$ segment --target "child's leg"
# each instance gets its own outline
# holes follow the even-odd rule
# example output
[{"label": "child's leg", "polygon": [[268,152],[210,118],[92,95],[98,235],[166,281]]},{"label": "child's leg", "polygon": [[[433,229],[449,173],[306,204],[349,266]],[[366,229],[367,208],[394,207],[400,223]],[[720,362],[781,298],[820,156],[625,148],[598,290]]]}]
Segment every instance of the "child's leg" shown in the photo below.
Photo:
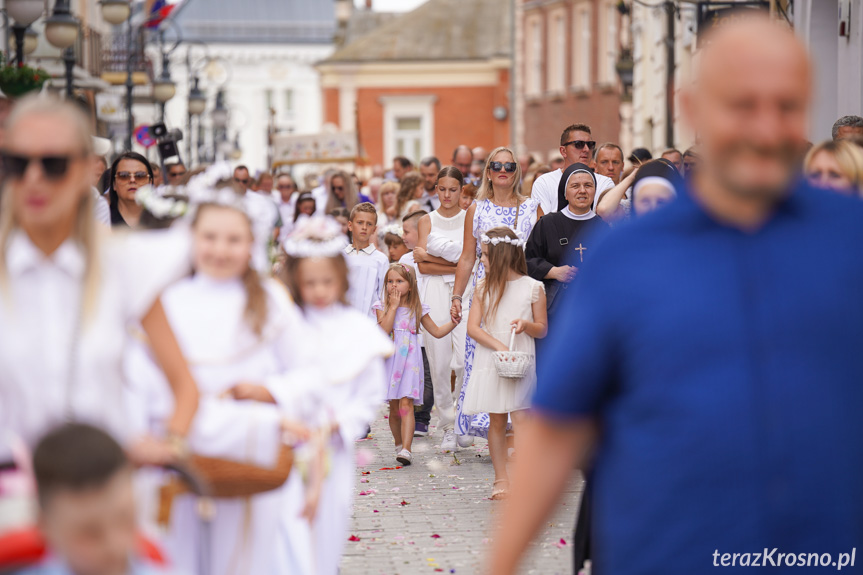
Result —
[{"label": "child's leg", "polygon": [[[403,444],[402,439],[402,418],[399,411],[399,406],[400,400],[389,400],[389,416],[388,421],[390,429],[394,439],[394,444],[397,446]],[[411,430],[410,436],[412,437],[413,433]]]},{"label": "child's leg", "polygon": [[488,433],[488,444],[494,470],[495,474],[495,481],[504,480],[508,479],[506,468],[507,457],[506,438],[507,414],[497,414],[491,413],[490,415],[490,423]]},{"label": "child's leg", "polygon": [[[431,412],[435,402],[430,365],[427,354],[427,350],[424,345],[421,349],[424,369],[424,381],[423,402],[422,406],[415,410],[415,424],[425,424],[426,432],[431,419]],[[429,340],[434,338],[428,337],[425,339]]]},{"label": "child's leg", "polygon": [[509,413],[512,423],[512,433],[511,437],[512,441],[510,447],[516,449],[520,446],[523,439],[520,439],[519,435],[523,435],[523,424],[528,416],[526,410],[520,410]]},{"label": "child's leg", "polygon": [[413,435],[415,429],[414,406],[414,402],[412,398],[406,397],[399,400],[399,408],[401,419],[401,438],[403,441],[403,448],[410,452],[411,450]]}]

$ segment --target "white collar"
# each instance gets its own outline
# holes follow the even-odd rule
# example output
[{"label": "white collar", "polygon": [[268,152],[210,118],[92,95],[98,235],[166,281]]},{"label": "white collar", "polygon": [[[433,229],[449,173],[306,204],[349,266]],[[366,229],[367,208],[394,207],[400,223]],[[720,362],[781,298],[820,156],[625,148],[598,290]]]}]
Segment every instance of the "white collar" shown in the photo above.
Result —
[{"label": "white collar", "polygon": [[593,218],[597,215],[593,210],[589,210],[586,214],[578,215],[571,212],[568,204],[561,212],[563,215],[572,220],[579,221],[585,221]]},{"label": "white collar", "polygon": [[359,250],[355,248],[353,244],[348,244],[345,249],[345,253],[349,255],[355,253],[363,253],[367,255],[371,255],[376,249],[374,245],[370,244],[365,248]]},{"label": "white collar", "polygon": [[25,272],[47,264],[52,264],[73,278],[82,278],[86,265],[86,261],[81,249],[73,239],[69,238],[61,244],[53,254],[47,256],[34,245],[26,233],[17,230],[11,234],[7,247],[7,268],[11,276],[20,275]]}]

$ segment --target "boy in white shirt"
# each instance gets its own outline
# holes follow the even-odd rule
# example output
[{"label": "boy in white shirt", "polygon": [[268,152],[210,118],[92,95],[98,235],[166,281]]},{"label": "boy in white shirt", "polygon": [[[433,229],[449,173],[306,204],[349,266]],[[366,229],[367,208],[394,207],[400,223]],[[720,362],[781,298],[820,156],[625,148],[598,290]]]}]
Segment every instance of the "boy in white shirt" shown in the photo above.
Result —
[{"label": "boy in white shirt", "polygon": [[355,206],[351,212],[348,228],[353,242],[345,248],[344,252],[349,271],[349,288],[347,294],[348,303],[356,309],[376,319],[375,313],[371,309],[374,302],[381,298],[385,276],[389,265],[388,258],[374,247],[371,243],[377,228],[377,211],[373,204],[365,202]]},{"label": "boy in white shirt", "polygon": [[[398,260],[400,264],[412,266],[416,276],[421,302],[425,297],[425,277],[421,274],[415,261],[413,251],[417,244],[419,238],[418,231],[418,221],[429,213],[423,210],[417,210],[406,215],[402,221],[403,235],[402,240],[409,251]],[[434,403],[434,393],[432,379],[425,344],[421,333],[419,339],[422,353],[424,373],[423,405],[415,410],[415,437],[423,437],[428,435],[431,413]]]}]

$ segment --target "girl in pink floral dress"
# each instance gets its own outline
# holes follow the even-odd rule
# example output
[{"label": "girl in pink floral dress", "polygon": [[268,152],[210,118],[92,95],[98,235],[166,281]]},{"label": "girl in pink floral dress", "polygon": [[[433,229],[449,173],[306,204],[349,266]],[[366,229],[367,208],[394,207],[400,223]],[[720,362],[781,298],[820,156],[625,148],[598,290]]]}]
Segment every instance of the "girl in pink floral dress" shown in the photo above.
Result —
[{"label": "girl in pink floral dress", "polygon": [[423,364],[419,336],[420,325],[433,337],[440,338],[450,333],[457,325],[451,321],[439,327],[428,314],[430,308],[421,303],[415,275],[412,267],[396,263],[390,266],[385,277],[382,299],[373,306],[378,318],[379,325],[392,336],[396,349],[395,353],[387,360],[386,369],[388,377],[387,398],[389,402],[389,424],[394,440],[397,461],[403,465],[411,465],[411,448],[415,424],[414,415],[414,404],[422,402],[423,388]]}]

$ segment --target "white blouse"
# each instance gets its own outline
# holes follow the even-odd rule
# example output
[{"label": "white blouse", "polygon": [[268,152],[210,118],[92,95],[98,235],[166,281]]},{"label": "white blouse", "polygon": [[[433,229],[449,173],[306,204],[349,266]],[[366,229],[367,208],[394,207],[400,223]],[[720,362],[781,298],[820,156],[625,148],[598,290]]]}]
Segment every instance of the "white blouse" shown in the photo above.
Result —
[{"label": "white blouse", "polygon": [[15,434],[31,446],[50,428],[70,418],[103,426],[121,439],[125,438],[125,412],[121,394],[123,385],[122,356],[130,336],[127,327],[137,323],[150,309],[164,287],[188,271],[190,261],[188,236],[185,231],[162,231],[103,234],[98,237],[97,269],[99,281],[91,312],[81,315],[82,297],[86,261],[81,247],[70,238],[47,258],[22,231],[13,231],[6,248],[6,275],[0,281],[0,459],[8,455],[8,433]]}]

